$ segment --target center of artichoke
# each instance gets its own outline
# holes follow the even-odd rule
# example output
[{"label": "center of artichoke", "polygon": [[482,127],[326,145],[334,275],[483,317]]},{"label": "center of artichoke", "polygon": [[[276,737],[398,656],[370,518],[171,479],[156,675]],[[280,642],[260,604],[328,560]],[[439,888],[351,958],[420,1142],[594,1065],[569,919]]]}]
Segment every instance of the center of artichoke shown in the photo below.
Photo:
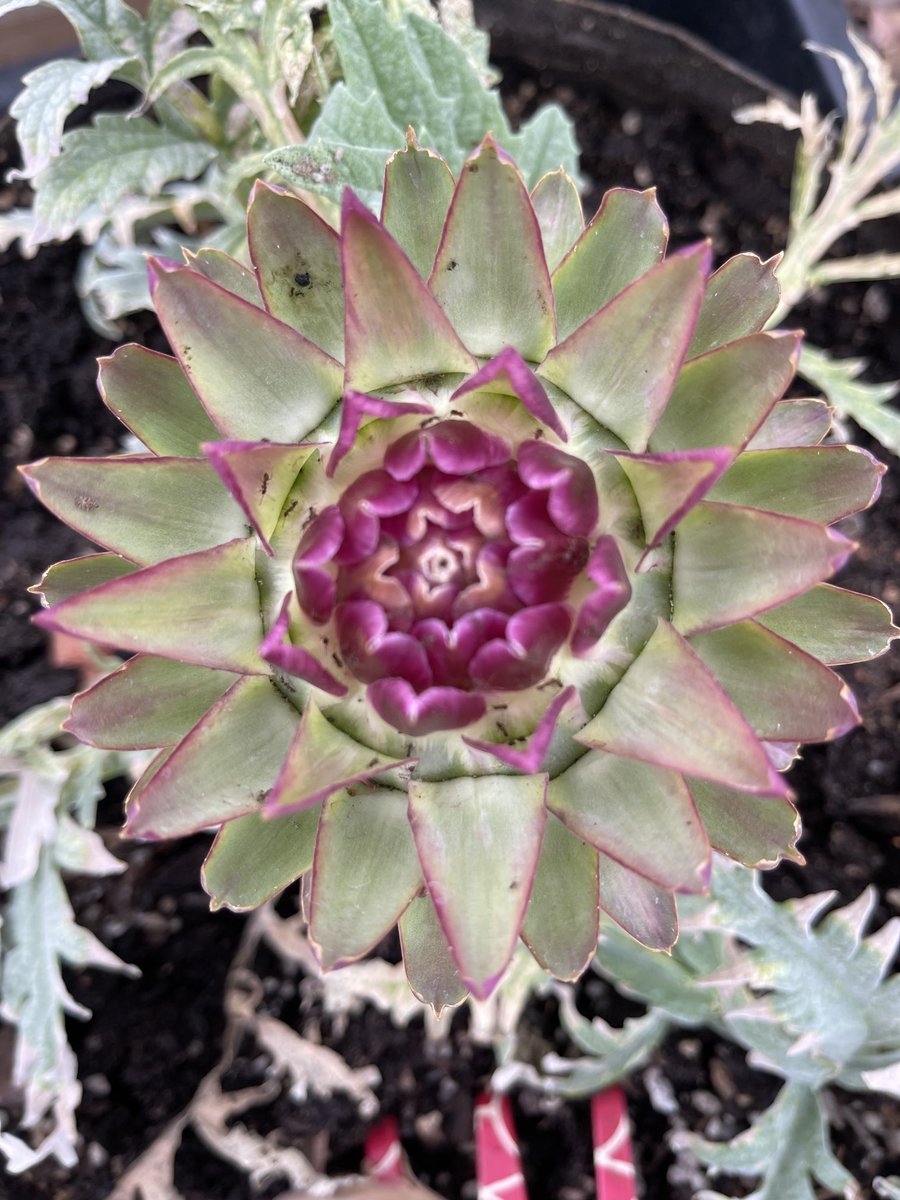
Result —
[{"label": "center of artichoke", "polygon": [[[333,623],[343,668],[368,687],[369,700],[379,714],[399,731],[417,733],[464,727],[484,715],[488,695],[537,687],[548,675],[552,660],[569,638],[576,654],[598,638],[596,606],[597,576],[591,567],[608,538],[593,538],[600,513],[596,485],[588,465],[538,435],[516,445],[461,418],[424,424],[388,445],[382,466],[358,476],[307,528],[293,561],[299,607],[314,624]],[[423,730],[423,703],[429,711]]]}]

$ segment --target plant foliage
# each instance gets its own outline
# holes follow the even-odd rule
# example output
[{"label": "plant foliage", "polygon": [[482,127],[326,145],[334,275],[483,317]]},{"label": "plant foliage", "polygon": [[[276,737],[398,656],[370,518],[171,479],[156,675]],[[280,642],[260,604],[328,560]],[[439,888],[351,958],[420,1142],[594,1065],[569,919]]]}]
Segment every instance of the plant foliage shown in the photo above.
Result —
[{"label": "plant foliage", "polygon": [[[563,165],[574,169],[577,156],[570,120],[555,105],[540,111],[520,134],[512,134],[492,85],[497,80],[487,61],[487,37],[475,28],[469,0],[340,0],[329,6],[328,0],[152,0],[145,17],[120,0],[51,0],[77,32],[84,60],[52,60],[29,73],[12,107],[23,159],[18,175],[31,182],[35,205],[0,214],[0,249],[18,239],[26,255],[45,243],[78,234],[86,244],[77,283],[85,310],[94,327],[115,337],[115,319],[149,305],[145,255],[183,244],[243,252],[243,211],[252,181],[290,159],[290,181],[335,197],[344,181],[376,201],[386,157],[404,144],[407,124],[423,129],[456,161],[492,128],[518,153],[534,177]],[[111,80],[131,86],[129,110],[99,113],[88,125],[69,129],[66,122],[94,89]],[[0,17],[31,4],[36,0],[0,0]],[[312,130],[315,151],[303,146]],[[262,160],[269,152],[277,152],[267,168]],[[332,86],[343,71],[347,82]]]},{"label": "plant foliage", "polygon": [[[740,110],[734,115],[739,122],[765,121],[800,133],[792,187],[789,238],[777,275],[782,289],[781,302],[770,322],[777,325],[816,288],[839,282],[900,278],[900,254],[890,252],[827,258],[837,240],[868,222],[900,215],[900,187],[894,182],[900,163],[900,96],[888,63],[851,28],[847,32],[860,61],[840,52],[821,47],[811,47],[835,60],[840,70],[847,97],[847,114],[840,128],[834,113],[822,115],[813,95],[805,94],[798,110],[778,98]],[[900,383],[869,384],[858,379],[865,364],[855,360],[835,363],[825,350],[806,345],[798,372],[823,391],[840,416],[850,417],[896,454],[900,454],[900,414],[886,403],[897,394]]]},{"label": "plant foliage", "polygon": [[463,48],[439,26],[413,10],[405,13],[401,34],[379,0],[332,0],[330,10],[334,40],[344,79],[332,89],[313,128],[309,146],[292,146],[277,150],[266,161],[289,181],[338,201],[344,186],[349,186],[375,209],[381,196],[385,160],[406,144],[406,128],[414,126],[419,142],[441,154],[455,175],[488,130],[515,159],[532,187],[545,172],[562,166],[569,174],[576,174],[578,153],[570,121],[558,105],[547,105],[518,133],[512,132],[496,92],[484,90],[477,68]]},{"label": "plant foliage", "polygon": [[[692,897],[681,901],[682,934],[670,957],[650,953],[609,923],[603,929],[595,969],[627,996],[646,1003],[649,1011],[616,1030],[600,1021],[589,1022],[576,1011],[570,997],[562,996],[561,1019],[564,1028],[587,1057],[569,1060],[553,1056],[543,1063],[545,1091],[572,1096],[594,1093],[639,1069],[671,1027],[708,1027],[748,1050],[750,1063],[785,1080],[774,1104],[748,1131],[729,1143],[710,1142],[699,1136],[675,1135],[710,1169],[761,1180],[754,1200],[813,1200],[813,1181],[839,1195],[858,1196],[856,1183],[831,1152],[823,1088],[832,1083],[850,1090],[900,1094],[900,977],[888,974],[900,940],[900,920],[894,919],[865,937],[874,906],[874,889],[866,889],[855,902],[829,911],[834,892],[777,904],[763,892],[758,874],[718,863],[712,874],[711,905]],[[533,1071],[516,1076],[537,1083]]]},{"label": "plant foliage", "polygon": [[0,827],[3,831],[3,857],[0,863],[0,886],[4,891],[0,971],[0,1014],[16,1031],[12,1083],[22,1090],[22,1129],[41,1131],[36,1147],[7,1132],[0,1133],[0,1150],[11,1173],[23,1172],[52,1154],[66,1167],[77,1161],[75,1114],[81,1095],[74,1053],[69,1046],[65,1026],[66,1017],[89,1018],[90,1012],[71,997],[63,982],[62,967],[94,967],[137,974],[88,931],[76,923],[63,880],[63,871],[100,876],[122,871],[125,864],[110,855],[92,826],[104,779],[125,773],[130,757],[118,752],[102,752],[70,742],[65,749],[53,748],[69,706],[65,698],[31,710],[0,732]]}]

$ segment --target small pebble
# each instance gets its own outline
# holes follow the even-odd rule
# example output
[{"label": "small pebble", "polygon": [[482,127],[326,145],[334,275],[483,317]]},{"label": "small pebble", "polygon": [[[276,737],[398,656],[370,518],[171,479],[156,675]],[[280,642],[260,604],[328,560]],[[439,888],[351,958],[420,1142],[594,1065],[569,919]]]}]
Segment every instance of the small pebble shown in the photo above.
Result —
[{"label": "small pebble", "polygon": [[710,1117],[703,1134],[711,1141],[727,1141],[731,1139],[735,1131],[733,1121],[718,1116]]},{"label": "small pebble", "polygon": [[635,165],[633,173],[635,182],[642,188],[647,188],[652,184],[653,178],[652,170],[648,164],[642,162]]},{"label": "small pebble", "polygon": [[735,1090],[734,1084],[724,1063],[718,1057],[714,1057],[710,1060],[709,1067],[710,1080],[715,1091],[722,1099],[728,1101],[734,1096]]},{"label": "small pebble", "polygon": [[679,1105],[673,1088],[669,1080],[658,1067],[649,1067],[644,1072],[642,1077],[652,1106],[656,1111],[664,1115],[671,1115],[678,1111]]},{"label": "small pebble", "polygon": [[414,1127],[417,1135],[426,1147],[435,1148],[443,1143],[443,1115],[437,1110],[431,1112],[417,1115],[414,1120]]},{"label": "small pebble", "polygon": [[864,295],[862,304],[863,312],[873,323],[881,324],[888,320],[891,314],[891,304],[889,296],[883,285],[874,284],[869,287]]},{"label": "small pebble", "polygon": [[85,1152],[85,1157],[86,1161],[91,1168],[98,1170],[104,1167],[109,1160],[109,1155],[105,1148],[95,1141],[91,1141],[87,1146]]},{"label": "small pebble", "polygon": [[677,1044],[677,1049],[679,1054],[686,1059],[690,1061],[696,1061],[700,1055],[702,1047],[699,1039],[695,1038],[683,1038]]},{"label": "small pebble", "polygon": [[721,1112],[722,1107],[720,1099],[711,1092],[702,1089],[691,1092],[691,1102],[697,1111],[705,1115],[713,1115]]}]

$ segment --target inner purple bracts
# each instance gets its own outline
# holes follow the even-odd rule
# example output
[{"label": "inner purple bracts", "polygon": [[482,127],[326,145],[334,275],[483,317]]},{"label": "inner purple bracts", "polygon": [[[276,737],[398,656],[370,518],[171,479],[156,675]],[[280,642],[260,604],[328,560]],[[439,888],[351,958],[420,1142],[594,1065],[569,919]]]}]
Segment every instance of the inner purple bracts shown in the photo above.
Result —
[{"label": "inner purple bracts", "polygon": [[514,451],[508,442],[463,419],[427,423],[390,444],[381,467],[359,476],[333,505],[316,516],[305,532],[292,563],[301,611],[317,626],[333,622],[342,668],[367,685],[367,697],[380,716],[403,733],[418,735],[468,726],[485,715],[489,694],[530,688],[544,680],[554,655],[569,637],[573,654],[586,654],[630,597],[630,588],[617,546],[608,535],[592,539],[600,513],[595,483],[587,464],[541,439],[526,440]]}]

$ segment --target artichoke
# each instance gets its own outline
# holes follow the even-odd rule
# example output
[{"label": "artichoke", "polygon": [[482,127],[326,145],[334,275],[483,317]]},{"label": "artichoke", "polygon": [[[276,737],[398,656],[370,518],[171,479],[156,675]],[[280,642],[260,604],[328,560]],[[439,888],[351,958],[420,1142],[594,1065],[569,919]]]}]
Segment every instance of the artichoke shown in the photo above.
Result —
[{"label": "artichoke", "polygon": [[150,263],[154,303],[175,357],[125,345],[100,364],[101,395],[148,451],[105,459],[50,458],[25,469],[30,486],[50,509],[106,551],[52,566],[42,581],[42,625],[134,653],[121,668],[75,698],[67,728],[93,746],[159,750],[128,799],[126,836],[153,840],[218,828],[202,877],[215,907],[253,908],[299,878],[312,941],[324,970],[360,958],[398,923],[411,988],[435,1008],[492,993],[521,938],[547,972],[575,979],[596,950],[600,909],[647,947],[668,948],[677,936],[674,894],[706,889],[712,849],[750,865],[797,857],[798,820],[783,774],[799,742],[833,739],[859,722],[850,691],[831,666],[878,655],[895,631],[881,602],[825,584],[854,548],[833,524],[874,500],[883,468],[866,451],[823,443],[832,415],[820,400],[782,398],[796,368],[799,334],[762,331],[777,304],[776,261],[738,254],[711,275],[708,242],[666,256],[667,224],[652,191],[611,190],[586,228],[574,183],[561,171],[545,176],[530,195],[516,166],[488,137],[454,179],[446,163],[410,140],[387,164],[380,220],[347,192],[338,233],[296,196],[259,182],[247,213],[251,270],[216,250]]}]

